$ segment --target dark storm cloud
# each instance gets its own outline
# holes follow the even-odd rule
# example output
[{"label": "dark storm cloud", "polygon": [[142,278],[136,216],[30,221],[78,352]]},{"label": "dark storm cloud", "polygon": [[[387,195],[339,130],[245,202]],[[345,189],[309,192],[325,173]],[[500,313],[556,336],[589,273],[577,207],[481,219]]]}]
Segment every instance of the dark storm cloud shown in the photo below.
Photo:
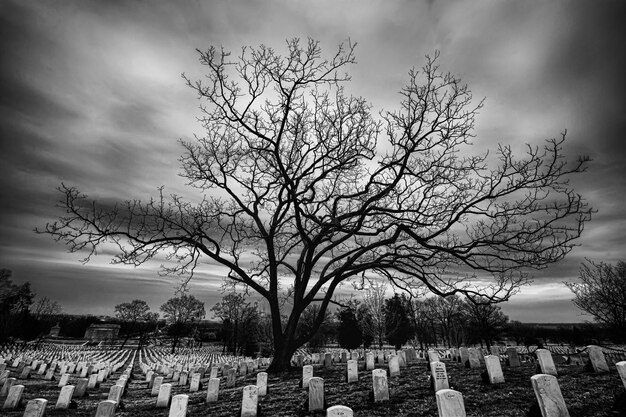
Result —
[{"label": "dark storm cloud", "polygon": [[[477,121],[476,149],[492,149],[497,142],[509,143],[517,150],[568,130],[567,156],[587,154],[593,158],[588,171],[571,182],[599,211],[566,261],[532,274],[536,283],[510,303],[511,318],[532,311],[553,311],[556,316],[571,315],[571,297],[561,281],[574,279],[584,257],[612,262],[625,257],[626,219],[622,208],[626,205],[626,145],[621,137],[626,130],[626,55],[622,52],[626,39],[622,16],[626,15],[626,3],[615,1],[592,2],[582,1],[529,2],[509,1],[445,2],[268,1],[190,2],[16,1],[0,2],[0,48],[3,58],[0,74],[0,267],[11,267],[16,279],[31,280],[36,291],[62,298],[72,312],[91,307],[87,296],[74,299],[63,294],[62,288],[69,284],[79,292],[109,293],[116,302],[128,301],[135,288],[159,304],[170,294],[172,281],[150,282],[158,267],[127,269],[109,266],[109,250],[85,267],[77,262],[79,255],[65,253],[65,247],[31,231],[61,214],[53,208],[60,195],[54,189],[63,181],[108,204],[130,198],[148,199],[159,185],[167,185],[166,192],[185,193],[176,161],[182,150],[176,140],[201,132],[195,119],[198,101],[179,76],[184,71],[193,79],[203,75],[195,48],[223,45],[237,54],[241,46],[264,43],[283,52],[285,38],[313,36],[328,53],[348,37],[357,42],[357,65],[350,68],[353,79],[347,90],[368,99],[377,109],[396,107],[408,68],[423,65],[425,55],[441,50],[441,68],[460,76],[486,104]],[[200,271],[198,291],[215,299],[215,287],[225,272],[209,264]]]}]

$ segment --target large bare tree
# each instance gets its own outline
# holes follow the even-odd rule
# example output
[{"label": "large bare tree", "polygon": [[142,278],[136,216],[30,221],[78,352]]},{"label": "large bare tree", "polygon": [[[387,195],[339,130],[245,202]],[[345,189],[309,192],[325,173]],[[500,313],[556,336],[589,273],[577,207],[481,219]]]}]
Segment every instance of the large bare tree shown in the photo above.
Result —
[{"label": "large bare tree", "polygon": [[[117,244],[117,261],[138,266],[162,250],[179,263],[168,272],[189,273],[204,258],[229,268],[228,280],[260,295],[269,304],[273,330],[274,354],[271,371],[288,369],[291,355],[320,325],[339,285],[349,279],[365,279],[367,274],[376,274],[409,291],[420,285],[439,295],[476,293],[493,301],[506,300],[525,280],[525,268],[542,268],[565,257],[592,212],[583,199],[568,186],[568,175],[584,170],[585,158],[569,163],[562,158],[563,137],[547,141],[544,147],[530,147],[518,158],[508,146],[499,146],[489,155],[473,155],[472,141],[475,117],[483,102],[474,102],[469,88],[455,77],[438,69],[437,56],[428,59],[421,71],[411,69],[397,109],[374,115],[366,99],[348,95],[342,86],[350,79],[346,68],[355,62],[354,43],[341,44],[335,54],[324,59],[318,41],[288,40],[285,56],[268,47],[244,48],[237,57],[215,46],[199,54],[207,76],[198,82],[184,77],[201,101],[203,135],[183,144],[182,174],[199,195],[196,203],[162,193],[149,202],[129,201],[110,208],[91,201],[75,187],[61,186],[65,215],[45,229],[72,250],[93,253],[104,241]],[[300,316],[311,303],[319,305],[316,324],[307,332],[297,332]]]}]

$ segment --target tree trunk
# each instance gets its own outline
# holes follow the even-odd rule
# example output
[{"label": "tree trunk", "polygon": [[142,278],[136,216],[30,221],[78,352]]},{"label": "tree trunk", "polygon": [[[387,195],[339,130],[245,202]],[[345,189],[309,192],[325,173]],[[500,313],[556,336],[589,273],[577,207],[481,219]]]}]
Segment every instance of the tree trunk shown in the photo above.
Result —
[{"label": "tree trunk", "polygon": [[282,373],[290,371],[292,368],[291,363],[291,359],[296,350],[293,346],[293,341],[288,341],[286,340],[278,346],[275,346],[274,352],[271,365],[268,369],[268,373]]}]

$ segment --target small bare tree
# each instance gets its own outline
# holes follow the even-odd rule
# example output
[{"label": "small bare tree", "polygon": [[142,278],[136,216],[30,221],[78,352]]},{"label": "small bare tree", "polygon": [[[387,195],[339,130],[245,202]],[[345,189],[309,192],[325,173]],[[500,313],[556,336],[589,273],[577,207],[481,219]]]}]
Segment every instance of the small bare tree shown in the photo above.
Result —
[{"label": "small bare tree", "polygon": [[[156,199],[146,202],[128,201],[112,208],[91,201],[74,187],[62,186],[64,216],[46,227],[46,232],[69,245],[71,251],[86,251],[88,259],[105,241],[117,245],[117,261],[138,266],[162,251],[178,263],[167,272],[186,274],[198,266],[202,256],[229,269],[228,279],[267,300],[273,328],[274,354],[270,372],[288,369],[292,354],[316,333],[340,284],[373,273],[410,292],[420,285],[438,295],[477,294],[498,302],[509,298],[525,281],[525,268],[543,268],[563,258],[570,251],[592,212],[583,199],[568,186],[569,175],[584,171],[584,158],[570,165],[562,156],[564,138],[548,140],[545,147],[528,146],[525,156],[517,157],[509,146],[498,146],[490,155],[472,155],[473,121],[483,102],[474,103],[469,88],[453,75],[440,71],[436,56],[428,59],[421,71],[411,69],[397,109],[374,115],[366,99],[347,95],[342,85],[351,79],[345,69],[355,62],[354,43],[341,44],[335,54],[324,60],[318,41],[288,40],[285,56],[268,47],[244,48],[234,60],[229,52],[213,47],[199,56],[208,73],[200,82],[185,78],[202,102],[204,136],[183,143],[182,174],[199,194],[195,205],[178,196],[167,197],[162,190]],[[311,304],[318,305],[314,322],[304,332],[298,322]],[[478,285],[474,274],[481,274],[482,285]]]},{"label": "small bare tree", "polygon": [[580,282],[564,282],[574,294],[573,303],[580,309],[593,316],[595,320],[608,328],[616,341],[626,341],[626,262],[620,261],[615,265],[587,260],[582,264],[579,274]]},{"label": "small bare tree", "polygon": [[365,289],[361,306],[365,309],[368,319],[362,322],[363,330],[364,334],[370,336],[381,349],[384,343],[386,333],[385,316],[385,301],[387,285],[383,283],[372,281],[369,286]]}]

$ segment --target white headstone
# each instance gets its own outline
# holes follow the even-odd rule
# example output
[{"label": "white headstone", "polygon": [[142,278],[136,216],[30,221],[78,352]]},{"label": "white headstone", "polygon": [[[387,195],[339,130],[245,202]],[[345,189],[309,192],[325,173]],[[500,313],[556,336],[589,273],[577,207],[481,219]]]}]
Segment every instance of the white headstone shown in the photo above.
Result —
[{"label": "white headstone", "polygon": [[435,393],[443,389],[449,389],[449,384],[445,364],[438,361],[430,362],[431,376],[433,380],[433,386]]},{"label": "white headstone", "polygon": [[187,408],[189,396],[184,394],[180,394],[172,397],[171,405],[169,411],[168,417],[186,417],[187,412]]},{"label": "white headstone", "polygon": [[207,403],[213,402],[217,402],[218,401],[219,391],[219,387],[220,379],[218,378],[210,378],[208,384],[206,400]]},{"label": "white headstone", "polygon": [[542,373],[550,375],[557,376],[558,374],[550,351],[546,349],[538,349],[534,352],[536,353],[540,368]]},{"label": "white headstone", "polygon": [[466,414],[462,395],[460,392],[450,389],[444,389],[436,392],[436,399],[439,417],[466,417]]},{"label": "white headstone", "polygon": [[151,396],[156,396],[159,394],[160,386],[162,385],[164,378],[161,376],[154,378],[154,383],[153,383],[151,392]]},{"label": "white headstone", "polygon": [[88,385],[88,389],[93,389],[97,387],[98,385],[98,374],[94,374],[96,373],[89,375]]},{"label": "white headstone", "polygon": [[372,371],[373,388],[374,396],[374,401],[377,402],[385,401],[389,400],[389,393],[387,379],[386,371],[383,369],[376,369]]},{"label": "white headstone", "polygon": [[460,361],[463,366],[469,367],[469,349],[465,347],[460,347],[459,350]]},{"label": "white headstone", "polygon": [[366,357],[366,370],[370,371],[374,369],[375,369],[374,357],[374,353],[372,352],[367,352]]},{"label": "white headstone", "polygon": [[166,408],[169,406],[171,397],[171,390],[172,384],[168,383],[164,383],[160,385],[158,396],[156,403],[156,408]]},{"label": "white headstone", "polygon": [[8,392],[8,395],[3,406],[3,409],[15,409],[20,405],[24,389],[24,385],[12,385]]},{"label": "white headstone", "polygon": [[507,347],[506,352],[508,359],[509,366],[514,367],[518,367],[521,365],[518,354],[517,349],[514,347]]},{"label": "white headstone", "polygon": [[54,409],[67,409],[69,406],[76,386],[71,385],[64,385],[61,390],[56,404]]},{"label": "white headstone", "polygon": [[62,387],[66,385],[67,385],[70,375],[71,374],[65,373],[61,376],[58,386],[58,387]]},{"label": "white headstone", "polygon": [[546,374],[539,374],[531,377],[531,382],[543,417],[570,417],[564,400],[557,380],[555,376]]},{"label": "white headstone", "polygon": [[253,385],[249,385],[243,388],[242,400],[241,417],[257,417],[258,400],[258,390],[257,386]]},{"label": "white headstone", "polygon": [[587,348],[589,356],[594,372],[598,373],[602,373],[609,372],[609,367],[606,361],[606,359],[601,347],[593,345],[589,345]]},{"label": "white headstone", "polygon": [[621,361],[615,364],[619,375],[624,386],[626,389],[626,361]]},{"label": "white headstone", "polygon": [[120,406],[124,387],[120,385],[112,385],[109,391],[108,398],[106,399],[115,401],[118,407]]},{"label": "white headstone", "polygon": [[302,386],[303,388],[307,388],[309,384],[310,379],[313,377],[313,366],[311,365],[304,365],[302,369]]},{"label": "white headstone", "polygon": [[389,373],[392,377],[401,375],[400,374],[400,370],[399,363],[397,355],[390,355],[388,361],[389,369]]},{"label": "white headstone", "polygon": [[236,370],[235,368],[231,368],[226,371],[226,387],[231,388],[235,386],[236,380]]},{"label": "white headstone", "polygon": [[106,401],[101,401],[98,405],[95,417],[113,417],[115,414],[115,410],[117,405],[115,401],[109,400],[104,400]]},{"label": "white headstone", "polygon": [[31,400],[27,403],[26,408],[24,412],[23,417],[43,417],[44,415],[46,406],[48,401],[42,398],[36,398]]},{"label": "white headstone", "polygon": [[428,356],[428,361],[431,362],[439,362],[440,360],[439,355],[436,351],[432,350],[430,350],[427,352]]},{"label": "white headstone", "polygon": [[219,369],[217,366],[212,366],[210,370],[210,373],[209,378],[216,378],[218,377],[218,373]]},{"label": "white headstone", "polygon": [[74,393],[74,397],[81,398],[79,397],[84,397],[87,393],[88,385],[88,381],[90,381],[86,378],[82,378],[78,379]]},{"label": "white headstone", "polygon": [[16,382],[16,378],[6,378],[6,379],[0,391],[0,396],[7,396],[10,390],[15,383]]},{"label": "white headstone", "polygon": [[265,372],[259,372],[257,375],[256,385],[258,389],[258,396],[263,396],[267,395],[267,386],[268,374]]},{"label": "white headstone", "polygon": [[334,405],[336,406],[332,406],[327,409],[326,417],[353,417],[354,415],[353,410],[350,408],[346,406],[340,405]]},{"label": "white headstone", "polygon": [[348,362],[347,360],[347,382],[357,382],[358,380],[358,362],[353,360],[349,360]]},{"label": "white headstone", "polygon": [[324,410],[324,380],[319,377],[312,377],[309,381],[309,412],[320,410]]},{"label": "white headstone", "polygon": [[200,383],[201,375],[199,372],[194,372],[192,375],[191,379],[190,388],[190,392],[195,392],[199,391],[200,387]]},{"label": "white headstone", "polygon": [[500,362],[499,356],[489,355],[485,357],[485,363],[489,379],[490,384],[497,384],[505,382]]},{"label": "white headstone", "polygon": [[471,368],[479,368],[481,367],[480,360],[480,354],[478,350],[474,348],[469,348],[468,350],[469,358],[468,360],[470,369]]}]

